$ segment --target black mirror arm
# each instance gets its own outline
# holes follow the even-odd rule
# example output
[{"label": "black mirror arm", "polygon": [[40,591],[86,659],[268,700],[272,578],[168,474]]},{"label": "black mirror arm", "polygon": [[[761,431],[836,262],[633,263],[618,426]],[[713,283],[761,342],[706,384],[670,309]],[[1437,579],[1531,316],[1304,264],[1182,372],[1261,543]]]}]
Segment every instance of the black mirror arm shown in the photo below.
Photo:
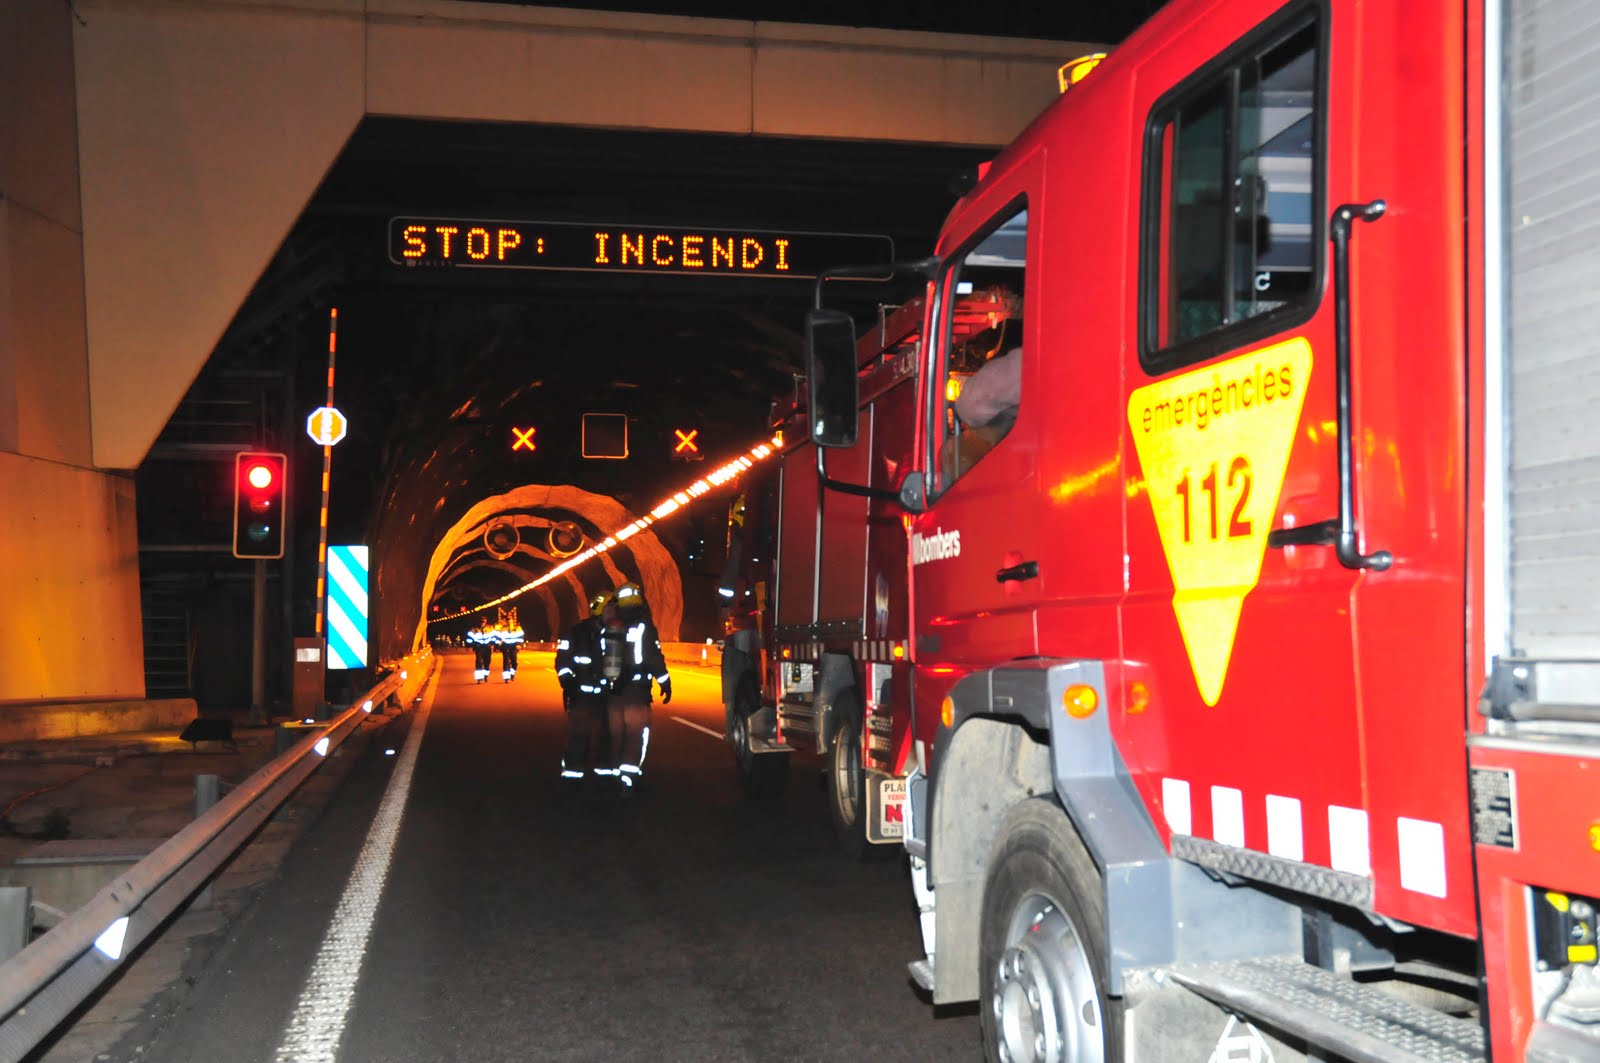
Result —
[{"label": "black mirror arm", "polygon": [[824,282],[831,278],[888,279],[884,274],[917,273],[931,278],[936,272],[940,261],[936,256],[921,259],[869,266],[850,266],[836,267],[818,272],[814,282],[813,308],[820,310],[823,306],[822,292]]},{"label": "black mirror arm", "polygon": [[826,473],[825,462],[825,450],[821,447],[816,447],[816,461],[819,483],[823,489],[835,491],[839,493],[883,501],[899,502],[900,496],[898,492],[831,479]]}]

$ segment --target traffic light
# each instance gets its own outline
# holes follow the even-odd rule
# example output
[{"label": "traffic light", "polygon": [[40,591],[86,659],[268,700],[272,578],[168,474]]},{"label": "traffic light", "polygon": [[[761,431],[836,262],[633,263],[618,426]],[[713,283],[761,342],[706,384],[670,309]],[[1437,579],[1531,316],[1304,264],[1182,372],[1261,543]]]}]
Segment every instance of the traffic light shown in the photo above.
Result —
[{"label": "traffic light", "polygon": [[239,452],[235,460],[233,553],[235,557],[250,559],[273,559],[283,557],[286,486],[286,454],[274,452]]}]

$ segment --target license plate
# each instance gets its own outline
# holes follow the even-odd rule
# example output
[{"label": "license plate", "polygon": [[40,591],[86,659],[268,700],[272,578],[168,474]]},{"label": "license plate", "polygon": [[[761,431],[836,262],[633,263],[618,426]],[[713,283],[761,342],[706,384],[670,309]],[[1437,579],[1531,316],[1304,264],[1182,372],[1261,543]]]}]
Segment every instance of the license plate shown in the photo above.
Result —
[{"label": "license plate", "polygon": [[868,840],[875,843],[884,844],[901,842],[906,835],[907,783],[904,778],[883,777],[877,780],[877,785],[873,791],[874,800],[870,802],[868,825]]}]

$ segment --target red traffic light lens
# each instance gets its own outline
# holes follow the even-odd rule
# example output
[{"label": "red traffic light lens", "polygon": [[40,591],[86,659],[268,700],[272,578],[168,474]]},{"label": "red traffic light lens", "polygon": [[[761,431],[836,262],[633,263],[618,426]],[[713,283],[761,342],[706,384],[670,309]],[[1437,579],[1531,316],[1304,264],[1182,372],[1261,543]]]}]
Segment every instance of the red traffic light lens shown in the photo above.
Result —
[{"label": "red traffic light lens", "polygon": [[256,489],[265,489],[271,486],[274,480],[274,471],[270,466],[263,464],[256,464],[249,468],[246,475],[248,483]]}]

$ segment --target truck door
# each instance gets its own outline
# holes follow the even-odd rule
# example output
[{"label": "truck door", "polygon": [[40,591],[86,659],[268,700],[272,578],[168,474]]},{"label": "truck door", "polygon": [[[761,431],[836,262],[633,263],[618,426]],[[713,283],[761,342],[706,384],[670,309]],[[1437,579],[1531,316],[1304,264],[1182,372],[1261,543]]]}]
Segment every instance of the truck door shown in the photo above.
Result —
[{"label": "truck door", "polygon": [[[1254,849],[1396,917],[1470,933],[1470,910],[1456,903],[1471,896],[1466,846],[1447,852],[1445,838],[1465,839],[1461,742],[1463,369],[1459,103],[1448,91],[1449,62],[1426,64],[1433,77],[1402,58],[1421,39],[1459,48],[1461,14],[1425,1],[1390,19],[1363,5],[1262,7],[1262,22],[1241,37],[1236,23],[1196,24],[1184,47],[1161,51],[1140,68],[1134,110],[1145,126],[1137,229],[1137,343],[1126,344],[1128,599],[1124,614],[1125,659],[1154,667],[1151,707],[1123,721],[1123,746],[1182,854],[1228,867]],[[1425,131],[1403,118],[1428,113]]]},{"label": "truck door", "polygon": [[[1031,307],[1039,299],[1035,227],[1029,225],[1029,207],[1041,170],[1037,156],[1008,171],[965,215],[972,223],[946,235],[951,252],[936,283],[939,311],[926,355],[924,463],[930,505],[911,520],[910,552],[918,659],[943,674],[1033,654],[1036,647],[1029,566],[1037,564],[1039,528],[1032,518],[1038,495],[1033,436],[1044,411],[1030,382],[1034,376]],[[946,691],[919,679],[915,698],[936,704]]]}]

